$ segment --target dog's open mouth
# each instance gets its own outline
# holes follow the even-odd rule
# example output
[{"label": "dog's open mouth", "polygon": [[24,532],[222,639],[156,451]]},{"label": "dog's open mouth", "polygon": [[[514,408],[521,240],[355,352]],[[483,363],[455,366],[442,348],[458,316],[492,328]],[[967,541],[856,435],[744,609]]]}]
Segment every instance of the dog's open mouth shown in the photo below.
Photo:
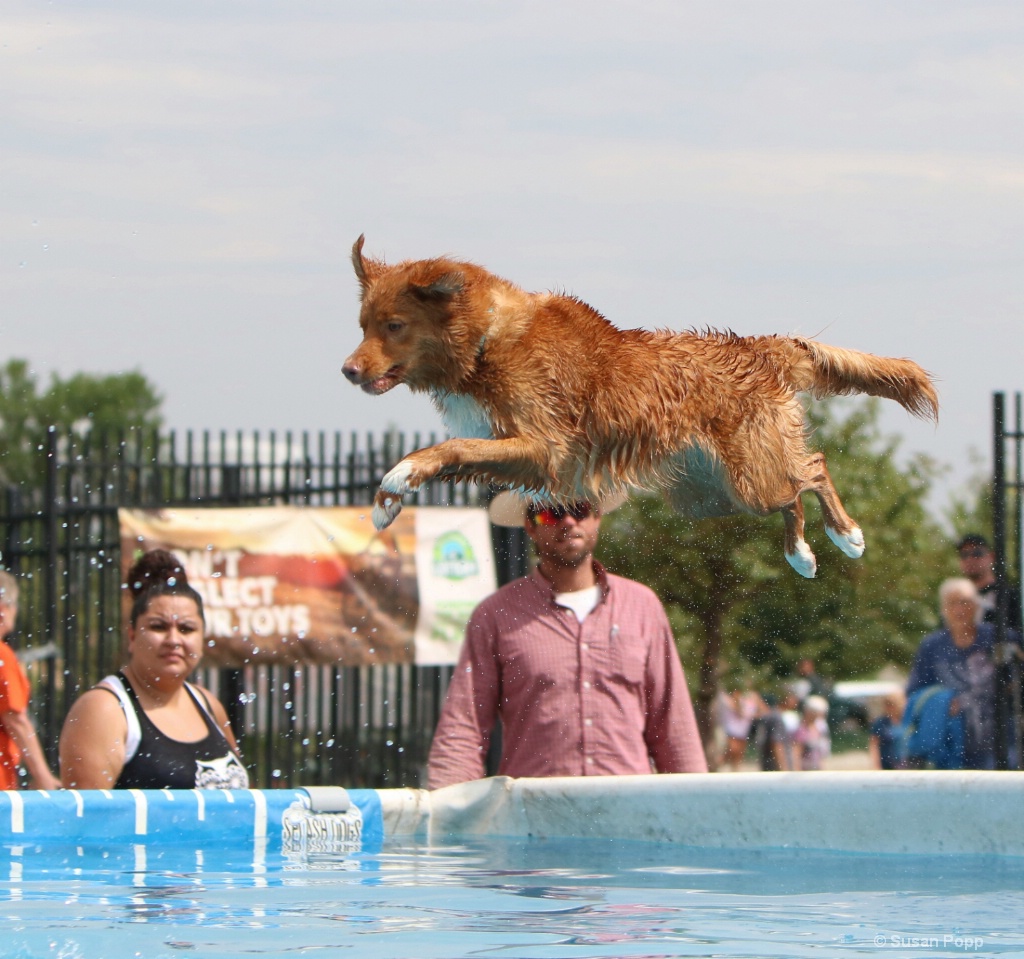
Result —
[{"label": "dog's open mouth", "polygon": [[369,381],[361,385],[361,389],[365,392],[371,395],[380,395],[390,390],[401,382],[402,367],[397,365],[391,368],[383,375],[371,381]]}]

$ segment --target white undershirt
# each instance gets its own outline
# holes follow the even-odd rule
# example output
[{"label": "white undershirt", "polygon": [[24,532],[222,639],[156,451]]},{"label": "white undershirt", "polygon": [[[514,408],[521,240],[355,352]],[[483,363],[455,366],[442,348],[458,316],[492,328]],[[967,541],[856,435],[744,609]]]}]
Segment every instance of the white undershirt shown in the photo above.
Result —
[{"label": "white undershirt", "polygon": [[554,594],[554,599],[556,604],[572,611],[581,624],[586,617],[598,604],[600,597],[600,586],[596,585],[582,590]]}]

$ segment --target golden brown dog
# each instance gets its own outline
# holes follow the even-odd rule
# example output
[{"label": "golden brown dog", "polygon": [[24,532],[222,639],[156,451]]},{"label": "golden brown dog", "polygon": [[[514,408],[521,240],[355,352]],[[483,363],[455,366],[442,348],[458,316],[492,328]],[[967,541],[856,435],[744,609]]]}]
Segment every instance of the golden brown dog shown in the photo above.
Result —
[{"label": "golden brown dog", "polygon": [[373,520],[379,530],[390,524],[401,509],[403,496],[436,477],[462,478],[512,487],[541,502],[594,501],[629,488],[664,489],[676,510],[692,518],[781,511],[785,520],[785,557],[802,576],[814,576],[816,560],[803,538],[802,493],[813,492],[820,500],[829,537],[850,557],[859,557],[865,548],[862,532],[843,508],[821,454],[808,451],[804,413],[796,394],[804,390],[815,396],[862,393],[894,399],[915,415],[937,417],[937,397],[928,374],[913,362],[833,348],[805,338],[617,329],[590,306],[569,295],[527,292],[476,265],[443,258],[402,262],[392,266],[362,256],[363,236],[353,246],[352,259],[361,288],[362,342],[343,364],[344,376],[370,394],[381,394],[401,383],[431,396],[453,438],[405,457],[384,478],[374,501]]}]

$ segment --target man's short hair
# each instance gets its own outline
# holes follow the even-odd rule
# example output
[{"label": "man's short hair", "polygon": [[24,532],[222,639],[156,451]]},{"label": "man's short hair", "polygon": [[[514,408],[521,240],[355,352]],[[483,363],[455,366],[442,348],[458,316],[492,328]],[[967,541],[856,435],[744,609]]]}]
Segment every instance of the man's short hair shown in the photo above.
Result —
[{"label": "man's short hair", "polygon": [[19,595],[19,587],[16,579],[12,574],[5,570],[0,570],[0,603],[11,606],[17,606]]},{"label": "man's short hair", "polygon": [[968,547],[981,548],[988,550],[990,548],[987,540],[983,535],[976,533],[968,533],[961,538],[956,545],[957,553]]}]

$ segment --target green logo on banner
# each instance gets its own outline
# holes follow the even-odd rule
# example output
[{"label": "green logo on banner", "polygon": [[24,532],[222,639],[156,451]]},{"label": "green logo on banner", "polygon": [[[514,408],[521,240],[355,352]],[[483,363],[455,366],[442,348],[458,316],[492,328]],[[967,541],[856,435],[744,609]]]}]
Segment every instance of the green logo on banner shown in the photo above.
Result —
[{"label": "green logo on banner", "polygon": [[431,639],[440,642],[457,649],[463,638],[466,626],[476,605],[474,601],[442,601],[437,604],[431,630]]},{"label": "green logo on banner", "polygon": [[456,531],[451,531],[438,537],[434,544],[433,555],[433,567],[435,575],[448,579],[459,580],[478,574],[479,568],[471,543],[463,533]]}]

